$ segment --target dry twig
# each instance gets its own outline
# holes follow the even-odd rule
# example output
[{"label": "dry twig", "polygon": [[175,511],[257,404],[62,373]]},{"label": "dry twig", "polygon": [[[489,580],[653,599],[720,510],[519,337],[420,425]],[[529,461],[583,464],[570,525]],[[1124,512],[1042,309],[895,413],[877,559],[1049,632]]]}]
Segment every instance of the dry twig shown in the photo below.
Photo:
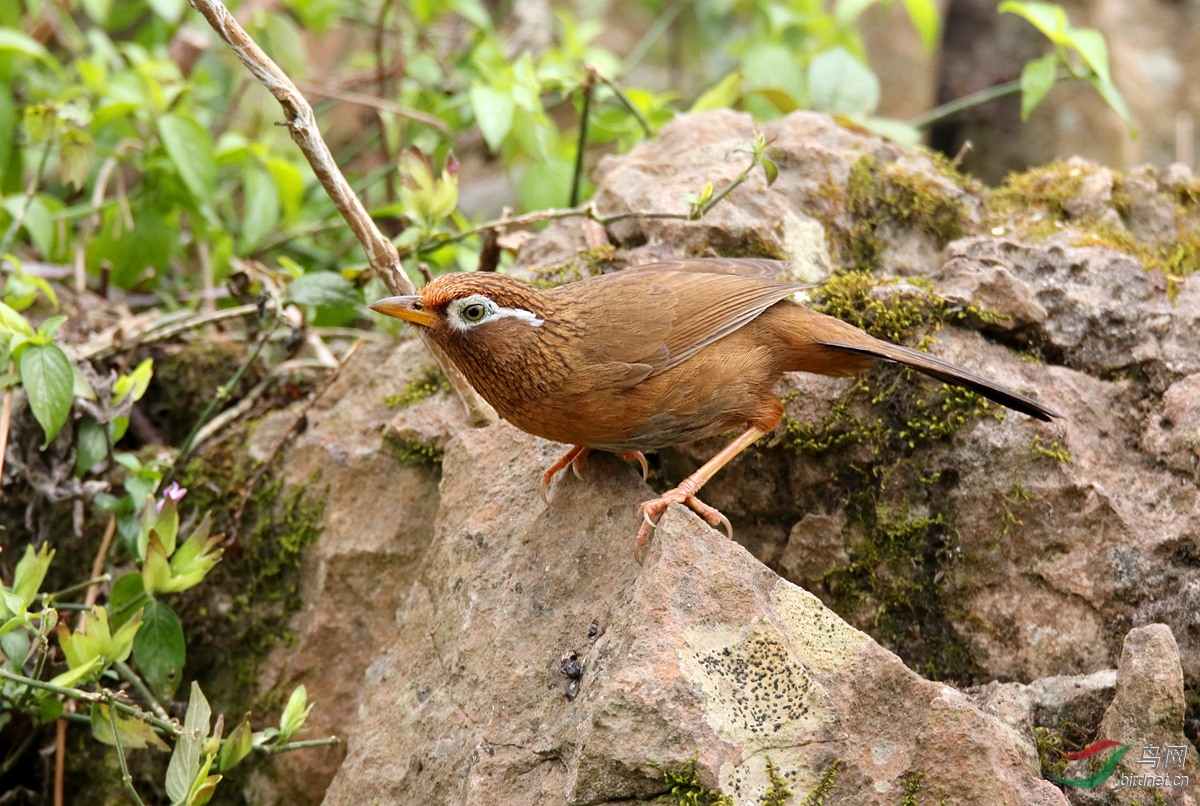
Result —
[{"label": "dry twig", "polygon": [[[396,248],[377,227],[341,172],[318,129],[312,108],[292,81],[253,40],[220,0],[188,0],[250,72],[276,99],[283,109],[289,133],[309,162],[317,178],[363,247],[370,265],[394,294],[412,294],[415,288],[404,272]],[[466,379],[446,356],[429,341],[425,340],[467,409],[470,421],[477,424],[496,420],[495,412],[470,386]]]}]

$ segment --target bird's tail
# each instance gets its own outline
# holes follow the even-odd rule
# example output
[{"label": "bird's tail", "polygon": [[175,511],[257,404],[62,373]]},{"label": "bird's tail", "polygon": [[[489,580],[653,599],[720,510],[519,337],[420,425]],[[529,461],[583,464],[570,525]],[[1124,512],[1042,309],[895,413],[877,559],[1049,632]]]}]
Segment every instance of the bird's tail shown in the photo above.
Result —
[{"label": "bird's tail", "polygon": [[878,340],[868,336],[867,341],[859,334],[851,343],[839,340],[819,340],[822,347],[853,356],[886,360],[907,366],[946,383],[965,387],[1009,408],[1047,422],[1063,415],[1035,400],[1012,389],[929,354]]}]

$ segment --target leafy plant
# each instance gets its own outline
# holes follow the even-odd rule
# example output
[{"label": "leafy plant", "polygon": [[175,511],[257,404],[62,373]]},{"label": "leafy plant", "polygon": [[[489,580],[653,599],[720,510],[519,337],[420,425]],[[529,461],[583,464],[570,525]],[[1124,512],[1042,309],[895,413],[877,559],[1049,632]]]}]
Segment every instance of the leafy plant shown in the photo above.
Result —
[{"label": "leafy plant", "polygon": [[[210,536],[207,517],[182,541],[177,505],[186,492],[175,485],[146,507],[139,540],[140,570],[126,574],[115,583],[107,606],[87,607],[73,630],[60,617],[70,590],[55,594],[39,593],[55,553],[47,547],[27,547],[9,586],[0,585],[0,650],[5,658],[0,670],[0,727],[11,722],[16,713],[24,714],[34,729],[63,716],[65,698],[87,703],[93,738],[118,750],[126,791],[139,803],[125,760],[126,751],[144,748],[169,749],[165,739],[175,741],[164,784],[172,803],[199,806],[208,801],[222,776],[255,749],[273,752],[286,751],[311,711],[303,685],[293,691],[278,726],[253,733],[246,716],[228,737],[223,737],[223,718],[211,726],[211,710],[198,684],[192,684],[187,713],[182,725],[170,719],[158,701],[172,697],[180,681],[186,654],[185,639],[179,619],[162,597],[198,585],[221,557],[220,536]],[[66,669],[44,680],[52,661],[50,638],[58,640]],[[147,705],[134,705],[111,689],[120,681],[132,687]],[[0,763],[1,770],[11,769],[31,745],[19,742]],[[105,580],[90,580],[72,590],[84,589]]]},{"label": "leafy plant", "polygon": [[1070,25],[1066,12],[1061,5],[1052,3],[1015,0],[1006,0],[999,5],[999,12],[1015,14],[1027,20],[1046,36],[1055,47],[1051,53],[1026,63],[1020,78],[1022,120],[1026,120],[1058,80],[1060,70],[1065,70],[1068,77],[1088,82],[1111,108],[1127,123],[1131,120],[1129,108],[1111,78],[1106,40],[1099,31],[1089,28],[1077,28]]}]

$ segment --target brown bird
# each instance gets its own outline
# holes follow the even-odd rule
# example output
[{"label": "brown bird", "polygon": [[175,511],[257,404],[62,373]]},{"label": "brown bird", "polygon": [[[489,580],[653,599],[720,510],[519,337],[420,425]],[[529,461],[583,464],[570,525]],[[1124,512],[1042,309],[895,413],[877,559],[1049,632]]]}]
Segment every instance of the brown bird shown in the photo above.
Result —
[{"label": "brown bird", "polygon": [[374,310],[413,323],[443,349],[481,395],[510,423],[531,434],[575,446],[542,475],[542,496],[556,473],[570,464],[575,473],[590,450],[606,450],[646,464],[642,452],[741,430],[741,434],[676,488],[641,505],[643,520],[636,539],[639,552],[660,515],[673,503],[686,504],[712,525],[732,529],[724,516],[695,497],[701,487],[729,461],[780,422],[783,408],[773,389],[784,372],[801,371],[831,376],[850,376],[880,359],[906,365],[944,382],[964,386],[1010,408],[1047,422],[1062,415],[1028,397],[931,355],[878,340],[855,327],[788,299],[804,286],[776,279],[785,265],[771,260],[692,259],[650,264],[541,291],[500,273],[456,273],[437,277],[416,295],[391,297],[372,304]]}]

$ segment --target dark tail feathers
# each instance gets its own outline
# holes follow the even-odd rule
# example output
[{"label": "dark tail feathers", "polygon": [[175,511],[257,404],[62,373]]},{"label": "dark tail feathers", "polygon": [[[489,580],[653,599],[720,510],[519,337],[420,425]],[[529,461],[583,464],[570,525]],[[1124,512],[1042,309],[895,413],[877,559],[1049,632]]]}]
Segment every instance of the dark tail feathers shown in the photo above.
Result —
[{"label": "dark tail feathers", "polygon": [[1047,422],[1064,417],[1060,413],[1018,392],[931,355],[908,348],[880,341],[869,349],[831,342],[820,342],[825,346],[858,355],[892,361],[912,368],[946,383],[965,387],[1009,408]]}]

